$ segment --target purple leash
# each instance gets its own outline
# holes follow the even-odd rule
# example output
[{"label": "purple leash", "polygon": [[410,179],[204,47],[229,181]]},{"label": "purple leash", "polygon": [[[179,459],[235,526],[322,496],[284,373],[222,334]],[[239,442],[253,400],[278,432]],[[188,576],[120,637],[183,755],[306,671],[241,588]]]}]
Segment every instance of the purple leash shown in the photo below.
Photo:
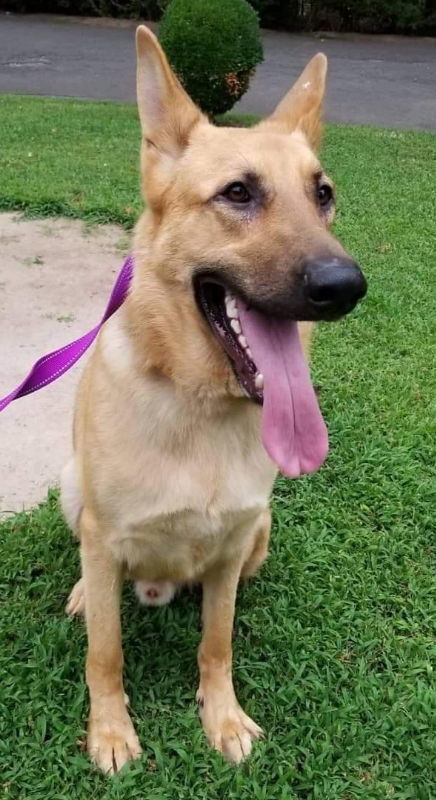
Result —
[{"label": "purple leash", "polygon": [[130,286],[133,272],[133,256],[128,256],[118,276],[110,297],[107,307],[101,320],[92,330],[69,344],[42,357],[36,362],[23,382],[9,394],[0,400],[0,412],[4,410],[13,400],[31,393],[51,383],[71,368],[87,350],[95,339],[105,321],[115,313],[125,300]]}]

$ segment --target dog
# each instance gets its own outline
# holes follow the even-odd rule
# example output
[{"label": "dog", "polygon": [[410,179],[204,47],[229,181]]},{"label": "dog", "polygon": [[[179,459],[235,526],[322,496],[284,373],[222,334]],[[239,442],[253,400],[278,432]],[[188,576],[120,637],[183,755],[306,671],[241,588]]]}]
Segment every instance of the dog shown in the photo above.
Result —
[{"label": "dog", "polygon": [[248,756],[262,729],[246,715],[237,700],[232,681],[232,631],[238,582],[254,574],[267,556],[271,522],[269,499],[278,469],[291,478],[319,468],[327,453],[327,433],[310,380],[306,361],[313,324],[319,320],[334,320],[351,311],[367,290],[364,275],[329,229],[334,217],[334,189],[316,154],[321,135],[327,61],[323,54],[316,55],[270,117],[249,129],[216,126],[195,106],[172,71],[156,38],[144,25],[137,29],[137,92],[142,135],[141,158],[142,191],[148,204],[136,227],[133,244],[135,268],[130,292],[120,311],[105,324],[79,384],[74,418],[74,456],[64,469],[61,484],[61,502],[68,523],[80,538],[82,577],[71,593],[68,612],[85,614],[88,638],[86,676],[90,699],[87,745],[92,760],[107,774],[116,772],[142,752],[125,703],[119,597],[124,578],[135,580],[138,597],[151,605],[170,601],[178,587],[194,582],[202,585],[202,639],[198,655],[199,675],[198,702],[201,721],[210,744],[234,764]]}]

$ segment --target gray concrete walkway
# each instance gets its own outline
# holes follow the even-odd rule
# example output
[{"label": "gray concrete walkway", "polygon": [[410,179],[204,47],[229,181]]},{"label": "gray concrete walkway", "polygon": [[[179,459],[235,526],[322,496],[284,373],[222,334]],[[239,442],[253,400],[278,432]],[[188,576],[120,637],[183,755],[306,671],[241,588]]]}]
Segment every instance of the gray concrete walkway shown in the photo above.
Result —
[{"label": "gray concrete walkway", "polygon": [[[86,227],[81,221],[62,219],[29,220],[9,213],[0,216],[0,396],[5,395],[20,383],[38,358],[68,343],[93,328],[103,313],[112,287],[123,260],[128,240],[123,230],[115,226]],[[15,401],[0,414],[0,521],[10,513],[30,508],[45,498],[48,488],[57,484],[62,467],[72,452],[72,416],[75,387],[87,356],[72,369],[48,387]]]},{"label": "gray concrete walkway", "polygon": [[[335,121],[436,130],[436,39],[355,36],[323,39],[280,32],[263,31],[265,61],[258,69],[250,89],[236,108],[242,111],[265,113],[271,110],[312,55],[321,49],[329,56],[330,72],[326,110],[327,118]],[[135,102],[134,31],[136,23],[105,20],[83,20],[42,16],[2,15],[0,19],[0,92],[67,96]]]}]

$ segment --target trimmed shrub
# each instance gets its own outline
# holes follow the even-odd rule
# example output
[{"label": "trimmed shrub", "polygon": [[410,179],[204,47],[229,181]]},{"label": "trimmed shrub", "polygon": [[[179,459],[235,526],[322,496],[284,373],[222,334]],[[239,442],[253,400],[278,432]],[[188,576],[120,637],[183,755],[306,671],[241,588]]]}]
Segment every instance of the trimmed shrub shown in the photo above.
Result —
[{"label": "trimmed shrub", "polygon": [[245,0],[172,0],[164,13],[160,27],[159,36],[170,63],[190,96],[207,113],[212,115],[228,111],[248,88],[250,78],[257,64],[262,61],[263,55],[257,14]]}]

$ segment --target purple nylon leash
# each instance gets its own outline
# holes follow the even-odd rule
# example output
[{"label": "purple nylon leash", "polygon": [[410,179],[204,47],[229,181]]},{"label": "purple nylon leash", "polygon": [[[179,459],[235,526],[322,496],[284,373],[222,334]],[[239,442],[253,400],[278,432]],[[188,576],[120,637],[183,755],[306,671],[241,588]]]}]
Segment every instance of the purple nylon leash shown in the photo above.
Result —
[{"label": "purple nylon leash", "polygon": [[36,362],[23,382],[10,393],[0,400],[0,412],[4,410],[13,400],[31,393],[51,383],[71,368],[87,350],[95,339],[105,321],[114,314],[124,301],[127,295],[133,275],[133,256],[128,256],[118,276],[102,319],[92,330],[74,341],[42,357]]}]

